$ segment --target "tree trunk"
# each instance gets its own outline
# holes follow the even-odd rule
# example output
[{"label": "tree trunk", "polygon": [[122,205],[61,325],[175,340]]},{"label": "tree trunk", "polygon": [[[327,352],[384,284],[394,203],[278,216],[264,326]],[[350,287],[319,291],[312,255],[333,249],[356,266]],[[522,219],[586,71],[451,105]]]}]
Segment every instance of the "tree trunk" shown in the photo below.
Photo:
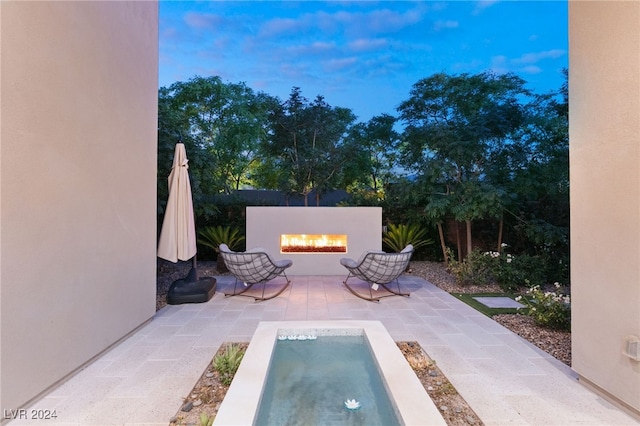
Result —
[{"label": "tree trunk", "polygon": [[501,253],[502,246],[503,228],[504,220],[504,216],[502,216],[500,217],[498,234],[497,253]]},{"label": "tree trunk", "polygon": [[467,256],[471,253],[472,249],[472,243],[471,224],[471,220],[466,220],[466,230],[467,250]]},{"label": "tree trunk", "polygon": [[437,225],[439,235],[440,239],[441,247],[443,254],[444,258],[445,266],[448,270],[449,263],[448,265],[448,258],[447,254],[446,247],[443,230],[442,227],[442,223],[438,222]]},{"label": "tree trunk", "polygon": [[462,261],[463,260],[462,255],[462,245],[460,235],[459,223],[455,220],[456,232],[456,243],[458,254],[458,261]]}]

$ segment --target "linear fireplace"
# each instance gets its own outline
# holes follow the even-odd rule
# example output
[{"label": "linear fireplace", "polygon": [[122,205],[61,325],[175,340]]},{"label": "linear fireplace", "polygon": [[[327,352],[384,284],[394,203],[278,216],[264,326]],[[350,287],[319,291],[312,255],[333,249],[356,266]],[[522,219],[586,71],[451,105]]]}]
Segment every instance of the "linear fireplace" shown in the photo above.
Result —
[{"label": "linear fireplace", "polygon": [[347,253],[347,234],[282,234],[280,240],[280,253]]},{"label": "linear fireplace", "polygon": [[378,207],[247,207],[246,216],[246,241],[248,249],[262,248],[276,259],[291,259],[294,265],[286,271],[288,275],[343,275],[348,272],[339,262],[341,257],[350,257],[356,259],[366,250],[380,250],[382,246],[382,209]]}]

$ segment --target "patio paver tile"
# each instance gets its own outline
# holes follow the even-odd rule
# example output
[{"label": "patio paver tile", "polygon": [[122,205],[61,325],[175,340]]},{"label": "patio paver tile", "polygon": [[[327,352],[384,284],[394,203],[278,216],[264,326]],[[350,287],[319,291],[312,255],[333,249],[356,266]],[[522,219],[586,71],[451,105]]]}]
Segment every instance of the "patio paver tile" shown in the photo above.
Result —
[{"label": "patio paver tile", "polygon": [[[249,341],[259,321],[270,320],[349,319],[382,321],[395,341],[416,340],[486,424],[551,425],[629,425],[637,422],[577,382],[573,373],[569,368],[502,326],[432,284],[413,276],[400,276],[400,286],[413,292],[410,298],[390,297],[374,303],[358,299],[347,291],[342,284],[343,276],[319,277],[291,277],[293,284],[277,298],[257,303],[247,297],[224,297],[224,292],[233,288],[233,277],[219,276],[217,293],[208,303],[168,306],[159,311],[152,320],[32,406],[48,409],[60,408],[58,419],[47,424],[81,426],[142,425],[167,425],[222,343]],[[11,421],[10,426],[41,425],[39,421]]]}]

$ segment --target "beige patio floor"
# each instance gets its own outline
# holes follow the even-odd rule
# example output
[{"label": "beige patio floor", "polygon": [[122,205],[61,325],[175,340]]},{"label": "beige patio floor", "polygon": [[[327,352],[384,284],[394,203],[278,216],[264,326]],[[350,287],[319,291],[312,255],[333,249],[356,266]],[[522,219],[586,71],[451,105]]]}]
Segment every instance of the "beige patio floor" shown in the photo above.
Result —
[{"label": "beige patio floor", "polygon": [[290,288],[277,298],[259,303],[244,297],[224,298],[223,291],[231,286],[230,276],[218,277],[218,291],[208,303],[167,306],[160,310],[151,321],[70,379],[53,390],[28,409],[56,410],[56,420],[13,420],[10,425],[167,425],[182,405],[182,398],[188,394],[221,344],[226,341],[249,341],[260,321],[287,321],[344,319],[381,321],[395,341],[418,341],[486,425],[638,425],[637,421],[580,384],[571,369],[510,331],[442,290],[418,277],[401,276],[401,286],[412,293],[410,298],[392,297],[375,304],[356,298],[343,287],[340,276],[293,276]]}]

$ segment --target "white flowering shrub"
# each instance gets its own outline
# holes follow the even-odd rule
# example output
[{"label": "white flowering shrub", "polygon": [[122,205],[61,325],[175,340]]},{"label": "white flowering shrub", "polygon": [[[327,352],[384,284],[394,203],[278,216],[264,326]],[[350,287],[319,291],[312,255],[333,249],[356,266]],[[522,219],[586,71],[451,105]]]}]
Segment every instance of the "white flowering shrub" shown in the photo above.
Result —
[{"label": "white flowering shrub", "polygon": [[482,285],[497,283],[505,291],[515,291],[524,286],[530,287],[545,283],[546,264],[540,257],[532,256],[525,254],[515,255],[506,252],[507,245],[503,243],[501,252],[495,251],[483,251],[475,249],[461,262],[454,260],[453,252],[449,251],[449,265],[451,271],[456,277],[459,283],[464,284]]},{"label": "white flowering shrub", "polygon": [[456,278],[458,282],[463,285],[486,285],[494,282],[494,277],[492,273],[494,258],[488,255],[479,250],[474,250],[462,261],[457,261],[453,252],[449,248],[447,252],[449,260],[449,268],[451,272]]},{"label": "white flowering shrub", "polygon": [[561,292],[562,287],[557,281],[554,285],[555,291],[544,291],[537,285],[529,289],[526,297],[519,296],[515,299],[527,307],[527,314],[533,318],[538,325],[549,328],[569,331],[571,326],[571,303],[570,296]]},{"label": "white flowering shrub", "polygon": [[545,261],[542,258],[525,254],[520,254],[516,256],[503,251],[496,260],[493,271],[496,282],[506,291],[515,291],[524,286],[531,287],[537,285],[541,285],[545,282],[547,269]]}]

